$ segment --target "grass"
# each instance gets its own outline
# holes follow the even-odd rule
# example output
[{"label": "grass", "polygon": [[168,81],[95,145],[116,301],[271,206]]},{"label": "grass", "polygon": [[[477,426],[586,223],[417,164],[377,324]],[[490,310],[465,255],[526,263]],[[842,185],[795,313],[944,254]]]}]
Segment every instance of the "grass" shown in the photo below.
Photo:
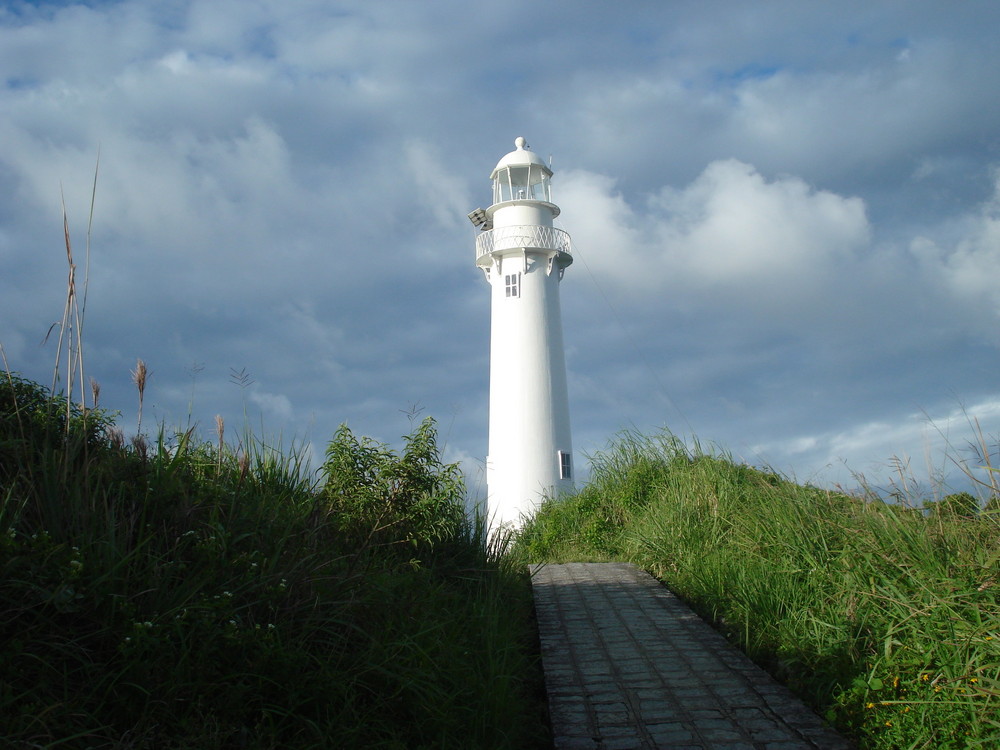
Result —
[{"label": "grass", "polygon": [[757,470],[697,446],[690,448],[669,434],[652,437],[625,433],[607,451],[595,457],[592,483],[572,499],[545,506],[519,539],[517,555],[530,561],[630,560],[654,573],[768,670],[793,689],[840,730],[866,748],[935,748],[996,747],[1000,742],[1000,508],[995,496],[985,512],[970,508],[964,496],[952,496],[929,511],[795,484],[770,472]]},{"label": "grass", "polygon": [[236,449],[219,442],[202,442],[191,432],[125,441],[106,414],[53,397],[43,388],[7,372],[0,374],[0,730],[7,748],[78,748],[545,747],[547,742],[528,578],[462,514],[463,490],[457,468],[440,462],[433,422],[419,424],[400,453],[341,429],[332,441],[319,476],[307,474],[295,451],[281,452],[245,434]]}]

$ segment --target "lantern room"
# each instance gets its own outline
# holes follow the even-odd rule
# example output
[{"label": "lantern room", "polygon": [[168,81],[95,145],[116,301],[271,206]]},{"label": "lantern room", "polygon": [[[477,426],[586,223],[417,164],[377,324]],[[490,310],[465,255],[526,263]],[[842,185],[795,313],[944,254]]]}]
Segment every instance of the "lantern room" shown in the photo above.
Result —
[{"label": "lantern room", "polygon": [[518,137],[515,141],[516,150],[511,152],[502,158],[491,175],[493,183],[493,204],[525,200],[551,203],[551,181],[552,172],[539,156],[528,149],[528,145],[523,137]]}]

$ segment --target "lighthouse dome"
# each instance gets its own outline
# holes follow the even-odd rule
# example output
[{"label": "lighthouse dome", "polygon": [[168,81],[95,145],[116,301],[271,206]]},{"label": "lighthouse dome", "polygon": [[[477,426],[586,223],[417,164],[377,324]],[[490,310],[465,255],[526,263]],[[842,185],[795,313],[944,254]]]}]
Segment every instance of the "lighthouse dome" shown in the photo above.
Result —
[{"label": "lighthouse dome", "polygon": [[539,165],[550,177],[552,173],[542,159],[535,152],[531,151],[524,137],[517,137],[514,143],[516,149],[502,157],[491,175],[491,179],[495,178],[498,171],[506,167],[515,166]]}]

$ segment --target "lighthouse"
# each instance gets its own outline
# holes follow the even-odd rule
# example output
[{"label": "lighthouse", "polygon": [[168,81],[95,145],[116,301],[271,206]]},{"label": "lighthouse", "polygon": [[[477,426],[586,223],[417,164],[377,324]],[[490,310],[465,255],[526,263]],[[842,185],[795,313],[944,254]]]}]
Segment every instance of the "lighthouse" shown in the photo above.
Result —
[{"label": "lighthouse", "polygon": [[481,230],[476,239],[476,263],[483,271],[491,290],[489,432],[486,471],[487,492],[486,507],[491,529],[519,528],[545,498],[554,498],[573,490],[573,468],[568,398],[559,297],[560,281],[572,260],[570,235],[552,226],[561,209],[551,201],[551,168],[518,136],[514,150],[503,157],[492,172],[492,205],[469,213],[470,220]]}]

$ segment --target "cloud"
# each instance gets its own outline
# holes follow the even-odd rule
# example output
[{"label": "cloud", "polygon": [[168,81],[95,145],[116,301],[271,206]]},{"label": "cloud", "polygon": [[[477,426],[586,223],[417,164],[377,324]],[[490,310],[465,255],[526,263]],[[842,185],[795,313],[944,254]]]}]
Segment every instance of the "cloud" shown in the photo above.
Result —
[{"label": "cloud", "polygon": [[415,190],[415,196],[423,210],[430,214],[441,228],[453,231],[460,227],[465,228],[466,217],[474,200],[464,182],[452,169],[453,165],[449,154],[422,140],[416,139],[405,143],[405,153],[408,175]]},{"label": "cloud", "polygon": [[985,301],[990,305],[995,316],[1000,315],[1000,286],[997,282],[1000,277],[1000,169],[994,171],[994,192],[992,197],[962,219],[959,238],[947,247],[926,236],[914,237],[909,250],[923,265],[929,274],[942,277],[955,298],[972,302]]},{"label": "cloud", "polygon": [[1000,425],[1000,399],[990,398],[971,405],[939,406],[933,414],[923,411],[897,415],[893,419],[862,421],[845,430],[799,436],[786,440],[752,446],[749,453],[759,459],[776,455],[787,456],[798,455],[800,461],[816,467],[814,474],[799,478],[828,486],[835,483],[849,489],[867,482],[921,485],[928,491],[948,492],[972,487],[970,476],[988,485],[990,481],[979,444],[981,438],[987,440],[987,450],[992,451],[988,426]]},{"label": "cloud", "polygon": [[260,407],[265,416],[284,422],[291,420],[294,414],[294,411],[291,400],[284,394],[277,394],[256,390],[252,390],[249,394],[249,400]]},{"label": "cloud", "polygon": [[642,208],[631,207],[610,178],[577,171],[561,176],[558,199],[573,220],[574,235],[585,238],[581,252],[592,270],[615,285],[648,294],[670,294],[691,300],[707,293],[756,300],[763,304],[804,304],[840,263],[849,263],[871,240],[863,200],[812,188],[799,178],[786,176],[767,181],[753,166],[734,160],[712,162],[689,186],[679,189],[666,187],[649,197]]},{"label": "cloud", "polygon": [[814,191],[799,178],[784,177],[768,182],[751,166],[734,160],[711,163],[693,184],[682,191],[664,190],[657,201],[666,220],[659,230],[668,265],[680,265],[686,272],[682,280],[722,286],[769,284],[784,286],[792,281],[809,286],[826,271],[830,261],[856,252],[867,244],[869,232],[863,202],[858,198],[845,198],[826,191]]}]

